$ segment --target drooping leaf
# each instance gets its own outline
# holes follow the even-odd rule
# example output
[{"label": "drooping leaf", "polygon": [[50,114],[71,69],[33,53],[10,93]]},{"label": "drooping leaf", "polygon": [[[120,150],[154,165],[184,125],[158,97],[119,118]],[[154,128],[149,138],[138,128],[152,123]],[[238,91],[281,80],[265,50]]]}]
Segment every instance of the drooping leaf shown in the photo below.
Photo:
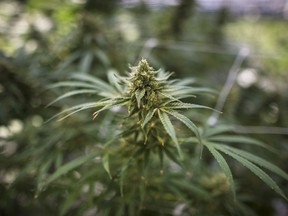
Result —
[{"label": "drooping leaf", "polygon": [[97,107],[105,106],[117,103],[119,103],[120,102],[115,99],[110,99],[112,100],[103,100],[96,102],[90,102],[81,104],[74,106],[73,106],[62,111],[53,116],[49,119],[45,122],[47,122],[66,113],[69,113],[57,120],[59,121],[63,120],[68,117],[74,114],[83,110],[89,109]]},{"label": "drooping leaf", "polygon": [[[89,103],[85,103],[73,106],[62,111],[53,116],[45,122],[48,122],[53,119],[62,115],[66,113],[69,113],[67,117],[70,115],[71,115],[82,110],[88,109],[90,108],[97,107],[97,103],[101,103],[99,102],[87,102]],[[66,117],[65,115],[64,117]],[[102,107],[102,104],[101,105]],[[71,113],[73,114],[70,114]]]},{"label": "drooping leaf", "polygon": [[262,158],[256,155],[250,153],[246,151],[232,147],[224,145],[215,144],[216,148],[220,147],[220,149],[223,148],[236,154],[247,159],[248,160],[256,164],[265,168],[278,175],[282,177],[288,181],[288,174],[277,166]]},{"label": "drooping leaf", "polygon": [[215,142],[233,143],[245,144],[249,144],[254,145],[265,148],[270,151],[275,152],[276,150],[264,143],[258,140],[248,137],[237,135],[219,135],[211,137],[210,136],[209,140]]},{"label": "drooping leaf", "polygon": [[183,115],[175,111],[171,110],[164,110],[164,111],[173,116],[184,124],[196,135],[200,142],[201,144],[201,138],[200,134],[198,130],[198,128],[190,119]]},{"label": "drooping leaf", "polygon": [[164,112],[158,109],[158,115],[163,126],[166,131],[171,138],[172,140],[175,144],[180,157],[182,160],[183,156],[182,151],[178,142],[174,128],[167,114]]},{"label": "drooping leaf", "polygon": [[285,199],[288,200],[284,193],[283,192],[273,179],[265,172],[260,168],[245,158],[237,154],[222,147],[218,147],[220,146],[218,144],[217,149],[230,156],[239,162],[244,166],[247,168],[257,176],[272,189],[281,196]]},{"label": "drooping leaf", "polygon": [[214,157],[218,163],[219,165],[222,169],[227,178],[228,178],[232,192],[234,198],[235,200],[236,195],[233,177],[229,166],[223,156],[215,149],[214,145],[208,142],[203,142],[203,144],[207,147],[210,152]]}]

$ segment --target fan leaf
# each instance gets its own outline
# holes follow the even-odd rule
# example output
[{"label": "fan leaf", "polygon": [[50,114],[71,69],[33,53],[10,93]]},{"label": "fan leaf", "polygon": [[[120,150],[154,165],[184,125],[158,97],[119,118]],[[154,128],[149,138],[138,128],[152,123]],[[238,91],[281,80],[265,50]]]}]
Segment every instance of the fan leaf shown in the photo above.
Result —
[{"label": "fan leaf", "polygon": [[277,151],[275,149],[260,141],[249,137],[246,137],[238,135],[217,135],[219,136],[214,136],[209,138],[209,141],[216,142],[234,143],[245,144],[249,144],[254,145],[265,148],[273,152]]},{"label": "fan leaf", "polygon": [[163,112],[158,109],[158,115],[163,126],[166,131],[171,138],[174,143],[175,144],[179,155],[181,159],[183,158],[183,154],[177,139],[175,131],[173,126],[168,116],[165,112]]},{"label": "fan leaf", "polygon": [[48,104],[47,107],[65,98],[66,98],[76,95],[83,94],[92,93],[96,93],[100,92],[98,90],[86,89],[82,89],[80,90],[76,90],[68,92],[60,96]]},{"label": "fan leaf", "polygon": [[226,176],[228,178],[232,192],[234,200],[236,199],[236,195],[234,183],[233,177],[230,169],[228,164],[227,163],[225,159],[215,148],[213,144],[207,142],[203,142],[204,146],[205,145],[216,160]]},{"label": "fan leaf", "polygon": [[152,109],[154,110],[149,110],[143,121],[141,125],[142,127],[143,129],[147,123],[151,120],[155,113],[157,109]]},{"label": "fan leaf", "polygon": [[265,172],[260,168],[253,163],[248,160],[244,157],[237,154],[224,148],[223,147],[218,145],[217,148],[220,151],[230,156],[236,160],[240,163],[247,168],[257,176],[272,189],[281,196],[285,199],[288,200],[284,193],[283,192],[273,179]]},{"label": "fan leaf", "polygon": [[201,144],[201,138],[198,128],[190,119],[183,115],[175,111],[171,110],[163,110],[167,113],[173,116],[180,121],[190,129],[196,136],[199,140]]},{"label": "fan leaf", "polygon": [[229,146],[216,144],[215,147],[216,149],[218,147],[223,148],[240,156],[245,158],[250,161],[271,171],[272,172],[282,177],[288,181],[288,174],[284,171],[275,165],[260,157],[243,150],[232,147]]}]

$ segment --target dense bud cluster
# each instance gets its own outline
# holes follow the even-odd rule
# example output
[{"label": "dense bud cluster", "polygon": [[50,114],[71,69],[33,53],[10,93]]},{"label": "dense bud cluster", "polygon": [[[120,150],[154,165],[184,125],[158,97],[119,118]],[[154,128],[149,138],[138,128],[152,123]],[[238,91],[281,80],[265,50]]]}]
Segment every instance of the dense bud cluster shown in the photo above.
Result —
[{"label": "dense bud cluster", "polygon": [[158,102],[159,102],[159,85],[164,84],[159,81],[158,81],[156,76],[157,72],[153,68],[149,66],[148,62],[146,60],[142,59],[136,67],[131,67],[132,73],[131,71],[129,82],[130,80],[129,89],[129,94],[134,102],[135,105],[139,108],[143,107],[150,108]]}]

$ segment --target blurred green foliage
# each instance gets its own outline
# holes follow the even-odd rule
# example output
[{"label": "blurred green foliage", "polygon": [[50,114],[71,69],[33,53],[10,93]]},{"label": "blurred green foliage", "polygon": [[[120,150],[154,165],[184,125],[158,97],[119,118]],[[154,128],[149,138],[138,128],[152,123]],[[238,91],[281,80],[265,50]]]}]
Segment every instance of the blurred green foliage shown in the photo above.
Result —
[{"label": "blurred green foliage", "polygon": [[[254,69],[256,79],[249,84],[241,84],[239,77],[227,99],[219,123],[228,124],[287,128],[288,123],[287,70],[287,40],[286,21],[271,19],[248,20],[241,17],[234,17],[225,9],[212,13],[199,12],[194,1],[183,0],[176,6],[151,7],[143,1],[138,5],[124,5],[115,0],[105,1],[83,1],[5,0],[0,2],[0,182],[0,215],[100,215],[99,208],[106,209],[101,215],[120,215],[128,210],[119,208],[126,205],[132,206],[130,215],[138,215],[133,212],[133,207],[138,205],[135,195],[139,181],[136,168],[135,175],[127,186],[131,192],[121,198],[118,182],[110,181],[100,158],[96,156],[92,163],[84,164],[67,173],[39,194],[38,190],[49,176],[66,163],[97,150],[100,154],[106,141],[113,136],[118,129],[116,113],[107,113],[92,121],[92,111],[80,113],[60,122],[54,121],[46,123],[49,118],[68,107],[93,99],[92,95],[70,98],[59,102],[49,107],[45,107],[58,96],[64,93],[61,89],[46,89],[50,84],[67,79],[72,73],[89,74],[105,80],[109,71],[115,71],[123,75],[128,69],[128,63],[133,65],[144,55],[156,67],[175,72],[175,78],[197,78],[199,84],[221,90],[240,47],[247,46],[252,52],[239,70],[239,75],[244,74],[244,69]],[[150,173],[152,182],[156,182],[157,186],[149,184],[146,190],[149,198],[143,206],[142,215],[284,215],[288,208],[286,202],[282,200],[270,189],[246,169],[228,159],[236,182],[236,191],[239,202],[236,207],[227,190],[227,178],[205,150],[200,161],[198,150],[191,150],[191,159],[184,162],[188,173],[176,172],[180,169],[176,163],[167,168],[172,171],[159,176],[159,167],[154,167]],[[288,165],[287,130],[279,134],[269,134],[269,130],[252,135],[278,150],[276,155],[250,147],[246,148],[257,153],[287,171]],[[203,127],[211,112],[193,114],[193,120]],[[198,96],[197,102],[214,107],[217,97]],[[287,195],[288,193],[287,181],[271,175]],[[149,38],[157,42],[150,50],[146,43]],[[279,211],[279,205],[285,206]]]}]

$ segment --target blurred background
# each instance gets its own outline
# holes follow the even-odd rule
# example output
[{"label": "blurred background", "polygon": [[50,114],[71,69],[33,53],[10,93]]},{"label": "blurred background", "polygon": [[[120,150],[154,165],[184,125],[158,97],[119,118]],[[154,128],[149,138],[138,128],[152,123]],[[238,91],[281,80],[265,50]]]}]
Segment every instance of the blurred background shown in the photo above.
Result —
[{"label": "blurred background", "polygon": [[[263,141],[279,150],[277,157],[268,155],[269,160],[280,166],[283,170],[288,171],[288,10],[288,0],[104,0],[0,0],[0,202],[0,215],[58,215],[60,206],[63,214],[76,215],[69,209],[69,205],[61,202],[68,186],[72,187],[75,173],[65,182],[66,186],[60,185],[51,188],[38,197],[36,192],[37,186],[47,175],[67,161],[82,153],[84,148],[103,139],[102,129],[91,121],[91,113],[81,114],[61,122],[44,122],[70,103],[75,103],[74,99],[46,107],[62,91],[46,90],[49,84],[67,79],[73,72],[87,73],[105,80],[108,71],[114,70],[123,75],[129,70],[129,65],[135,65],[142,57],[147,59],[155,69],[161,68],[174,73],[175,78],[195,78],[200,85],[215,89],[220,92],[215,98],[200,97],[199,102],[213,107],[217,104],[219,109],[224,111],[220,117],[205,115],[197,117],[211,123],[221,122],[235,126],[236,132],[249,135]],[[238,168],[235,172],[247,194],[253,194],[253,199],[248,198],[246,204],[258,215],[288,216],[288,205],[248,171]],[[86,206],[78,215],[98,215]],[[279,184],[288,195],[288,183],[278,178]],[[84,200],[74,198],[79,204]]]}]

